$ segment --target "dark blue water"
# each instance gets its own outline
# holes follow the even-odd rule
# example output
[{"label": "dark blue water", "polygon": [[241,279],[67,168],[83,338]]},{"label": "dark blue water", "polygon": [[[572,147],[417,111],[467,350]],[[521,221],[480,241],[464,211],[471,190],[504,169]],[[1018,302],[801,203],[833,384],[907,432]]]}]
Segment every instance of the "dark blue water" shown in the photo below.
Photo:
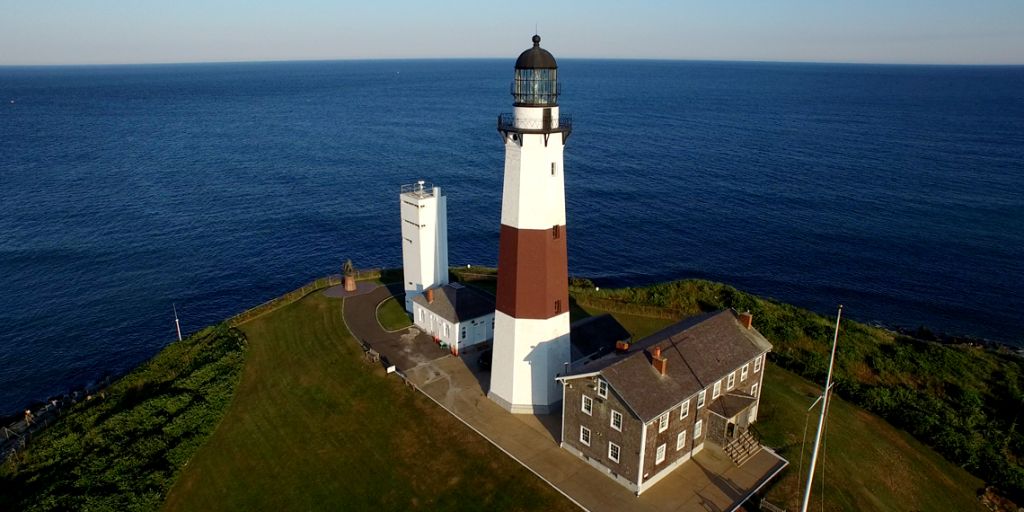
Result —
[{"label": "dark blue water", "polygon": [[[0,69],[0,413],[138,364],[175,337],[171,305],[176,302],[186,331],[194,330],[334,271],[350,256],[358,266],[400,266],[398,187],[422,177],[443,186],[449,196],[451,264],[496,264],[503,147],[494,126],[497,113],[510,110],[510,61],[386,61]],[[1024,309],[1024,67],[916,67],[848,65],[564,60],[562,108],[576,119],[566,152],[570,271],[612,284],[638,284],[685,277],[707,277],[826,313],[843,302],[850,317],[1022,343],[1021,314]]]}]

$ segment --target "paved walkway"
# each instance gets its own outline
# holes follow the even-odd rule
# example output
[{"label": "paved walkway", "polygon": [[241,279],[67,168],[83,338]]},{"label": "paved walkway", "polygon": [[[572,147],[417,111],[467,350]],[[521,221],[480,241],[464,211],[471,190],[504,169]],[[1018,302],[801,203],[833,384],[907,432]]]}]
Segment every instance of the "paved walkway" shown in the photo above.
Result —
[{"label": "paved walkway", "polygon": [[763,484],[786,465],[785,461],[768,450],[763,450],[741,467],[736,467],[722,451],[710,443],[705,443],[705,449],[639,497],[606,476],[599,470],[559,447],[561,415],[511,415],[486,397],[490,374],[476,369],[475,354],[453,357],[436,346],[431,338],[411,328],[406,332],[387,333],[380,326],[375,316],[376,305],[393,294],[402,293],[399,284],[397,290],[380,287],[368,293],[345,298],[344,318],[352,333],[389,359],[424,393],[498,447],[585,509],[595,512],[630,510],[658,512],[719,511],[734,510],[740,501]]},{"label": "paved walkway", "polygon": [[[345,296],[343,307],[343,317],[350,332],[360,341],[378,352],[399,370],[403,372],[418,366],[449,354],[433,342],[433,338],[414,327],[392,332],[385,331],[377,319],[376,312],[378,304],[390,297],[404,293],[400,283],[386,286],[378,285],[374,288]],[[324,293],[329,294],[333,288]]]}]

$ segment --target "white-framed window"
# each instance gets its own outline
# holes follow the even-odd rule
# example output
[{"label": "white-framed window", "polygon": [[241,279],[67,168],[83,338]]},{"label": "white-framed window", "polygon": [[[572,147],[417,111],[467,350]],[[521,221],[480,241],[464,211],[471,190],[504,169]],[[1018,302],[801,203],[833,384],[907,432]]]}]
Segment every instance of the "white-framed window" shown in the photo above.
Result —
[{"label": "white-framed window", "polygon": [[693,434],[694,439],[695,439],[699,438],[702,434],[702,420],[698,420],[695,422],[694,429],[694,436]]},{"label": "white-framed window", "polygon": [[663,432],[667,430],[669,422],[669,415],[667,412],[663,414],[658,418],[658,433]]},{"label": "white-framed window", "polygon": [[609,442],[608,447],[608,457],[612,462],[618,463],[620,459],[620,449],[619,445],[615,444],[616,443]]},{"label": "white-framed window", "polygon": [[754,361],[754,370],[755,374],[756,372],[760,371],[762,362],[762,355],[759,355]]},{"label": "white-framed window", "polygon": [[423,322],[425,317],[424,310],[421,308],[418,309],[419,315],[419,319],[422,323]]},{"label": "white-framed window", "polygon": [[449,329],[450,327],[448,323],[444,323],[443,327],[444,335],[446,338],[450,336],[450,331]]},{"label": "white-framed window", "polygon": [[728,375],[727,382],[727,390],[732,390],[735,386],[735,384],[736,372],[734,371]]},{"label": "white-framed window", "polygon": [[600,378],[598,379],[597,390],[598,396],[603,398],[607,398],[608,392],[608,385],[606,381]]},{"label": "white-framed window", "polygon": [[666,452],[666,444],[663,443],[657,447],[656,454],[655,464],[660,464],[665,460]]},{"label": "white-framed window", "polygon": [[751,395],[755,397],[755,399],[758,395],[758,383],[757,385],[756,383],[752,385],[751,390]]},{"label": "white-framed window", "polygon": [[580,430],[580,442],[586,446],[590,446],[591,438],[591,433],[590,429],[586,427],[581,425]]},{"label": "white-framed window", "polygon": [[680,411],[680,420],[681,420],[687,417],[689,412],[690,401],[688,398],[682,405]]},{"label": "white-framed window", "polygon": [[721,392],[721,389],[722,381],[720,380],[716,382],[715,383],[713,387],[712,400],[716,399],[720,396]]},{"label": "white-framed window", "polygon": [[611,411],[610,426],[618,431],[622,430],[623,415],[617,411],[613,410]]},{"label": "white-framed window", "polygon": [[685,447],[686,439],[686,429],[677,434],[676,451],[681,450]]},{"label": "white-framed window", "polygon": [[592,398],[586,395],[582,395],[581,409],[584,413],[588,415],[592,415],[593,406],[593,402]]},{"label": "white-framed window", "polygon": [[705,405],[706,397],[706,389],[699,391],[696,407],[699,409]]},{"label": "white-framed window", "polygon": [[740,381],[743,382],[747,379],[749,370],[749,363],[748,363],[743,366],[741,370]]}]

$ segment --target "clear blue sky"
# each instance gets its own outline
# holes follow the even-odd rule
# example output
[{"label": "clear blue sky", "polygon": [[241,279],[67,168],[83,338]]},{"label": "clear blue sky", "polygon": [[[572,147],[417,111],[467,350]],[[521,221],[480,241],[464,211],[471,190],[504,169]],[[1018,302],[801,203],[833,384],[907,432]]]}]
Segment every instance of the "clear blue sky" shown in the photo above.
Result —
[{"label": "clear blue sky", "polygon": [[614,1],[518,0],[511,2],[443,0],[346,2],[321,0],[242,1],[238,0],[0,0],[0,65],[228,61],[263,60],[464,57],[512,57],[527,46],[536,24],[545,44],[557,57],[705,59],[909,63],[1024,64],[1024,0],[830,0]]}]

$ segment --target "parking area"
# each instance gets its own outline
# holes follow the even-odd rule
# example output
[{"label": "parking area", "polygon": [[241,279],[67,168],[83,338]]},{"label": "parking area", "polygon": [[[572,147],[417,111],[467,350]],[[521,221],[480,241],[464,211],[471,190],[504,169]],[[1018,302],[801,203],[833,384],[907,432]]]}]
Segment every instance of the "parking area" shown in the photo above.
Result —
[{"label": "parking area", "polygon": [[401,295],[403,291],[399,283],[387,286],[362,287],[354,293],[339,295],[338,287],[331,287],[323,293],[329,296],[340,296],[344,298],[343,315],[346,324],[353,336],[364,345],[374,350],[400,371],[406,371],[419,365],[450,354],[435,344],[432,337],[423,333],[414,327],[393,332],[386,332],[378,321],[376,311],[379,304],[390,297]]}]

